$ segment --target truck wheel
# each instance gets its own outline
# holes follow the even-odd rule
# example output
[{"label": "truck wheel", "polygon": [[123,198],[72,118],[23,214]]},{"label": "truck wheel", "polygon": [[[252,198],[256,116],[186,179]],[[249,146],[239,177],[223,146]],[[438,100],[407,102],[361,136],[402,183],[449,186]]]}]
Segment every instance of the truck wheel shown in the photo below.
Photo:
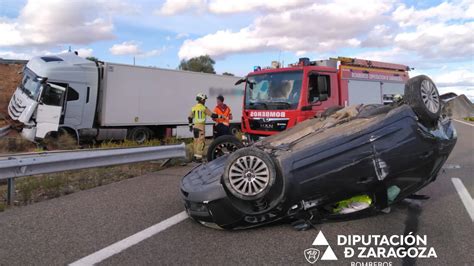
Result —
[{"label": "truck wheel", "polygon": [[232,153],[238,150],[239,149],[244,147],[243,143],[236,138],[235,136],[231,135],[224,135],[215,139],[210,145],[207,152],[207,160],[208,162],[213,160],[224,155]]},{"label": "truck wheel", "polygon": [[49,151],[54,150],[68,150],[77,149],[79,146],[77,135],[75,133],[72,129],[63,128],[59,128],[58,131],[48,133],[42,141],[41,140],[40,146],[44,149]]},{"label": "truck wheel", "polygon": [[143,143],[149,140],[153,137],[153,131],[146,127],[135,127],[130,129],[129,129],[127,133],[127,139],[137,142],[139,144]]},{"label": "truck wheel", "polygon": [[259,199],[267,195],[275,181],[277,175],[274,162],[270,155],[256,148],[249,147],[241,149],[230,155],[229,159],[224,171],[223,177],[224,185],[231,194],[237,198],[244,200],[251,201]]},{"label": "truck wheel", "polygon": [[239,126],[231,126],[230,130],[232,135],[237,136],[237,133],[238,135],[241,131],[241,130]]},{"label": "truck wheel", "polygon": [[441,112],[441,103],[436,85],[434,83],[430,78],[424,75],[419,75],[408,80],[405,86],[404,97],[405,100],[411,107],[417,115],[422,123],[426,125],[431,125],[438,120]]}]

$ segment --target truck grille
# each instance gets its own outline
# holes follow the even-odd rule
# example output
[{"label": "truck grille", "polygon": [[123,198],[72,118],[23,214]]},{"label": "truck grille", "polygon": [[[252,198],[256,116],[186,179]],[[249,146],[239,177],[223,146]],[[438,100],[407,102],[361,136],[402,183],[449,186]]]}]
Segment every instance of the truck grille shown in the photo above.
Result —
[{"label": "truck grille", "polygon": [[287,118],[281,119],[283,118],[257,118],[253,119],[249,119],[250,128],[251,130],[270,131],[282,131],[286,129],[287,128],[288,120]]},{"label": "truck grille", "polygon": [[10,101],[8,108],[8,112],[11,118],[17,120],[25,108],[26,106],[21,105],[18,103],[15,95],[14,94],[12,98]]}]

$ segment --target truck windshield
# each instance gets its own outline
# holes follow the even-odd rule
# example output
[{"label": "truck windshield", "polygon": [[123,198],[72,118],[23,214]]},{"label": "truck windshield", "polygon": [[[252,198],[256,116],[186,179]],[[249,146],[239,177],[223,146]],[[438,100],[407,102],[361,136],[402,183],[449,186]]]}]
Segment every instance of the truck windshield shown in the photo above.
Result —
[{"label": "truck windshield", "polygon": [[293,72],[285,72],[254,75],[248,77],[245,99],[245,108],[248,109],[271,109],[269,110],[293,109],[297,108],[300,96],[302,80],[302,71],[297,71]]},{"label": "truck windshield", "polygon": [[20,85],[20,89],[32,99],[37,100],[40,93],[41,84],[40,82],[40,78],[35,75],[32,71],[27,68],[25,68],[23,72],[23,77],[22,81]]}]

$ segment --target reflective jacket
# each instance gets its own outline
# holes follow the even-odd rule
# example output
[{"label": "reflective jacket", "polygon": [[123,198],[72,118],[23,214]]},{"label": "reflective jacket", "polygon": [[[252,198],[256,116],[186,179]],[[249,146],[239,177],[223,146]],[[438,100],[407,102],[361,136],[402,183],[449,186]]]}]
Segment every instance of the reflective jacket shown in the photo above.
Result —
[{"label": "reflective jacket", "polygon": [[218,124],[221,123],[227,126],[231,125],[230,124],[230,121],[232,118],[231,108],[224,104],[222,107],[222,108],[218,105],[215,107],[214,112],[215,113],[220,116],[223,116],[223,118],[218,118],[213,120]]},{"label": "reflective jacket", "polygon": [[213,114],[212,113],[207,107],[200,103],[199,103],[192,107],[189,117],[193,119],[193,123],[196,124],[205,124],[206,120],[206,116],[210,116]]}]

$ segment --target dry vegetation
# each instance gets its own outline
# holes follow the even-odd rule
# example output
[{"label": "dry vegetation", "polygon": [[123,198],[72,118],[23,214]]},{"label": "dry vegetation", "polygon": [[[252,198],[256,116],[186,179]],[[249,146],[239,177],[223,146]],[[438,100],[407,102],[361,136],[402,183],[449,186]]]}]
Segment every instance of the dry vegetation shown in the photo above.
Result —
[{"label": "dry vegetation", "polygon": [[18,73],[23,69],[23,65],[19,64],[0,64],[0,114],[7,114],[7,107],[10,99],[16,88],[20,84],[21,78],[21,74]]},{"label": "dry vegetation", "polygon": [[[107,167],[95,168],[58,173],[33,176],[18,178],[15,180],[16,188],[14,205],[19,206],[41,201],[47,199],[53,198],[111,183],[157,171],[163,168],[163,161],[152,161],[147,162]],[[37,151],[44,151],[29,142],[20,138],[5,138],[0,140],[0,154]],[[126,140],[124,141],[112,141],[104,142],[87,148],[111,148],[134,147],[138,145],[134,142]],[[160,140],[150,140],[138,146],[153,146],[175,144],[183,142],[174,138],[167,138]],[[60,137],[56,144],[61,149],[65,149],[65,144],[69,148],[78,148],[70,138],[66,135]],[[0,184],[0,212],[5,209],[5,204],[7,191],[6,184]],[[174,165],[186,163],[189,160],[173,159],[167,165]],[[192,154],[192,145],[188,143],[186,148],[189,159]]]}]

